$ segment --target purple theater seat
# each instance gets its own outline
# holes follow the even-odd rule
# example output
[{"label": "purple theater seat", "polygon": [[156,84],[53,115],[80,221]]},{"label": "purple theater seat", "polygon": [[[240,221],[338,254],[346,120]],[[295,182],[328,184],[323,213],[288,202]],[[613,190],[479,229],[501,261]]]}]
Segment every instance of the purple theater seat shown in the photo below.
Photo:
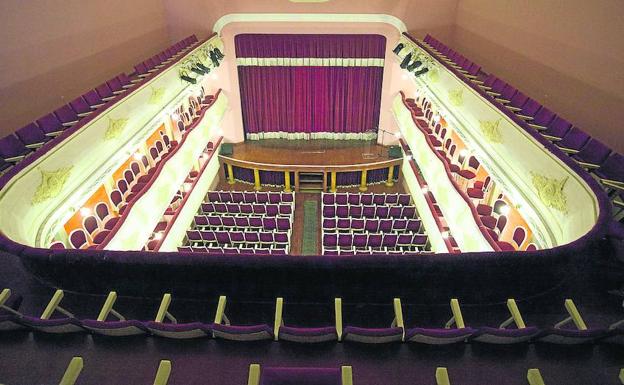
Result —
[{"label": "purple theater seat", "polygon": [[378,249],[381,247],[382,243],[383,235],[381,234],[369,234],[368,239],[368,247],[372,249]]},{"label": "purple theater seat", "polygon": [[553,121],[556,117],[556,114],[547,108],[543,106],[535,115],[533,120],[528,125],[540,131],[547,130],[549,126]]},{"label": "purple theater seat", "polygon": [[389,234],[384,234],[382,243],[382,247],[388,248],[392,249],[396,247],[398,236],[397,234],[391,233]]},{"label": "purple theater seat", "polygon": [[496,100],[501,103],[505,104],[510,103],[511,99],[515,96],[518,91],[515,87],[509,84],[505,84],[501,91],[500,92],[500,96],[496,97]]},{"label": "purple theater seat", "polygon": [[95,90],[102,100],[106,102],[107,101],[114,99],[116,96],[109,86],[105,83],[103,83],[95,88]]},{"label": "purple theater seat", "polygon": [[522,106],[522,110],[517,112],[517,115],[522,119],[528,121],[533,121],[535,116],[542,107],[542,105],[538,102],[533,99],[529,98],[526,103]]},{"label": "purple theater seat", "polygon": [[142,78],[149,76],[149,70],[146,65],[145,63],[140,63],[134,66],[136,75]]},{"label": "purple theater seat", "polygon": [[236,341],[247,341],[270,340],[274,339],[273,330],[269,326],[265,324],[249,326],[240,326],[217,324],[212,324],[212,330],[214,338],[218,338]]},{"label": "purple theater seat", "polygon": [[589,141],[590,137],[589,135],[577,127],[572,127],[568,132],[561,140],[556,143],[556,146],[565,152],[569,154],[573,154],[579,152],[585,144]]},{"label": "purple theater seat", "polygon": [[388,218],[389,214],[389,207],[383,206],[377,206],[375,210],[375,217],[382,219],[387,218]]},{"label": "purple theater seat", "polygon": [[48,136],[54,137],[58,135],[64,131],[64,127],[60,120],[52,113],[44,116],[37,120],[38,125],[44,133]]},{"label": "purple theater seat", "polygon": [[80,118],[74,110],[68,105],[64,105],[53,112],[55,115],[62,124],[62,125],[66,127],[70,127],[78,122]]},{"label": "purple theater seat", "polygon": [[88,319],[82,321],[82,326],[86,329],[96,334],[116,337],[138,335],[146,334],[147,330],[142,322],[135,320],[107,321],[100,321]]},{"label": "purple theater seat", "polygon": [[549,140],[554,142],[559,141],[567,134],[572,126],[572,124],[566,120],[562,118],[557,116],[553,120],[548,126],[547,129],[540,132],[542,136]]},{"label": "purple theater seat", "polygon": [[159,322],[150,321],[146,323],[147,329],[153,334],[158,336],[175,339],[187,339],[200,338],[212,336],[212,332],[211,325],[206,325],[200,322],[178,324]]},{"label": "purple theater seat", "polygon": [[417,246],[421,248],[425,247],[428,241],[427,235],[421,234],[414,234],[413,237],[412,241],[412,245]]},{"label": "purple theater seat", "polygon": [[9,298],[5,302],[0,309],[0,332],[7,331],[19,330],[25,327],[18,321],[23,316],[18,311],[23,299],[21,295],[11,295],[9,291]]},{"label": "purple theater seat", "polygon": [[122,87],[126,88],[130,88],[134,86],[133,84],[134,82],[133,81],[127,74],[123,73],[119,75],[118,75],[116,79],[122,84]]},{"label": "purple theater seat", "polygon": [[335,217],[336,215],[336,206],[332,205],[327,205],[323,207],[323,217]]},{"label": "purple theater seat", "polygon": [[72,109],[77,115],[79,117],[83,117],[88,115],[92,113],[93,112],[93,108],[86,102],[82,96],[75,99],[71,102],[69,104]]},{"label": "purple theater seat", "polygon": [[340,368],[297,368],[275,367],[268,367],[261,370],[260,385],[342,385],[341,372]]},{"label": "purple theater seat", "polygon": [[98,108],[104,105],[105,104],[104,102],[95,90],[91,90],[82,96],[87,103],[88,103],[90,107],[94,108]]},{"label": "purple theater seat", "polygon": [[2,158],[0,156],[0,175],[12,167],[12,164],[7,162]]},{"label": "purple theater seat", "polygon": [[40,147],[52,138],[45,135],[45,133],[35,124],[37,123],[32,122],[16,131],[16,134],[20,141],[28,148],[35,149]]},{"label": "purple theater seat", "polygon": [[122,93],[125,92],[124,84],[121,81],[119,76],[116,77],[111,79],[106,82],[106,85],[109,87],[113,94],[117,95]]},{"label": "purple theater seat", "polygon": [[526,102],[530,99],[525,94],[519,91],[514,96],[510,101],[509,105],[505,106],[509,109],[515,112],[521,111]]},{"label": "purple theater seat", "polygon": [[336,247],[338,243],[338,238],[337,234],[323,234],[323,246],[326,247]]},{"label": "purple theater seat", "polygon": [[405,341],[425,344],[430,345],[444,345],[457,343],[465,341],[473,335],[476,331],[475,329],[467,327],[468,328],[456,328],[448,329],[440,328],[436,329],[418,328],[414,328],[406,330]]},{"label": "purple theater seat", "polygon": [[606,186],[608,190],[615,188],[622,191],[622,183],[624,183],[624,155],[617,153],[613,153],[601,166],[598,170],[594,170],[594,174],[600,178],[602,183]]},{"label": "purple theater seat", "polygon": [[393,219],[380,219],[379,222],[379,226],[378,231],[384,233],[388,233],[392,231],[393,221]]},{"label": "purple theater seat", "polygon": [[607,159],[611,152],[611,149],[598,140],[596,139],[590,139],[588,143],[577,153],[572,155],[572,158],[576,161],[582,166],[591,169],[600,167]]},{"label": "purple theater seat", "polygon": [[569,345],[589,343],[607,335],[607,331],[604,329],[589,329],[585,330],[569,329],[562,329],[553,327],[544,330],[536,337],[536,341],[557,344]]},{"label": "purple theater seat", "polygon": [[520,329],[510,329],[486,327],[481,327],[471,338],[471,340],[484,343],[495,344],[513,344],[527,342],[539,334],[540,330],[536,327],[527,327]]},{"label": "purple theater seat", "polygon": [[398,198],[398,204],[404,206],[409,206],[411,202],[411,196],[408,194],[400,194]]},{"label": "purple theater seat", "polygon": [[402,341],[403,335],[403,329],[399,327],[381,328],[365,328],[350,326],[346,326],[344,329],[342,339],[345,341],[350,341],[364,343],[374,343],[372,344],[383,343],[398,342]]},{"label": "purple theater seat", "polygon": [[309,328],[284,326],[280,326],[279,331],[279,339],[299,343],[319,343],[333,341],[337,341],[338,337],[335,326]]},{"label": "purple theater seat", "polygon": [[35,317],[24,316],[19,320],[22,324],[32,329],[47,333],[57,334],[81,332],[85,331],[80,321],[74,318],[43,319]]}]

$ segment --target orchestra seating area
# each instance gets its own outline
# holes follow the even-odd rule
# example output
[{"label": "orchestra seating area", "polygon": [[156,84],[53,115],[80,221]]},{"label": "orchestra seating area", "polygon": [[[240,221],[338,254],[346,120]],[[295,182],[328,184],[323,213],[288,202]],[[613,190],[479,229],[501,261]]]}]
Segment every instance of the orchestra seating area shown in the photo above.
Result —
[{"label": "orchestra seating area", "polygon": [[612,150],[605,144],[590,135],[536,100],[531,98],[513,85],[491,73],[485,73],[481,67],[435,38],[428,34],[422,41],[416,40],[433,55],[438,58],[459,77],[476,89],[495,106],[513,118],[517,123],[535,136],[539,136],[553,144],[549,149],[556,148],[566,154],[599,181],[611,199],[614,219],[624,221],[624,155]]},{"label": "orchestra seating area", "polygon": [[235,254],[287,254],[290,249],[290,245],[295,202],[294,193],[274,192],[209,191],[195,218],[193,225],[187,232],[186,241],[178,250],[183,251]]},{"label": "orchestra seating area", "polygon": [[354,255],[409,254],[427,251],[429,246],[427,238],[415,207],[411,205],[411,198],[409,194],[362,193],[322,193],[322,223],[323,255]]},{"label": "orchestra seating area", "polygon": [[180,41],[154,56],[137,65],[134,72],[128,75],[123,73],[107,81],[73,100],[69,103],[17,130],[14,134],[10,134],[0,139],[0,173],[6,172],[25,158],[32,155],[36,151],[42,151],[46,152],[68,137],[87,122],[93,120],[98,114],[125,97],[128,93],[137,88],[168,67],[173,60],[191,49],[198,44],[197,38],[193,35]]}]

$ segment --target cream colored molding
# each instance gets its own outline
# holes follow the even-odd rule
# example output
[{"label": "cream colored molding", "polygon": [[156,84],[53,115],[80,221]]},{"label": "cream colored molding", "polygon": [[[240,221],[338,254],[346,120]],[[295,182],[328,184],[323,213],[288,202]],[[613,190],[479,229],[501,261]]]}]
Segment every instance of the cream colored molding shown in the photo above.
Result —
[{"label": "cream colored molding", "polygon": [[121,134],[126,126],[128,122],[128,118],[117,119],[113,119],[109,117],[109,123],[107,128],[104,134],[104,140],[110,140],[118,138]]},{"label": "cream colored molding", "polygon": [[321,22],[338,23],[381,23],[388,24],[394,27],[401,33],[406,32],[407,28],[404,22],[398,18],[394,16],[386,14],[320,14],[276,13],[232,13],[220,17],[215,23],[212,30],[220,34],[223,28],[228,24],[240,22],[244,23],[249,22],[300,22],[317,23]]},{"label": "cream colored molding", "polygon": [[457,107],[461,107],[463,104],[463,91],[462,87],[457,89],[449,90],[449,99],[452,105]]},{"label": "cream colored molding", "polygon": [[41,182],[35,192],[30,204],[34,205],[41,203],[49,199],[57,196],[62,190],[70,175],[73,166],[68,166],[52,171],[46,171],[39,169],[41,176]]},{"label": "cream colored molding", "polygon": [[501,119],[494,121],[489,121],[479,120],[480,129],[483,135],[489,142],[494,143],[503,143],[503,137],[500,128]]},{"label": "cream colored molding", "polygon": [[564,187],[567,182],[569,177],[565,177],[561,179],[550,178],[536,172],[530,172],[533,185],[537,191],[540,200],[547,206],[562,212],[562,213],[566,214],[568,213],[567,196],[564,192]]}]

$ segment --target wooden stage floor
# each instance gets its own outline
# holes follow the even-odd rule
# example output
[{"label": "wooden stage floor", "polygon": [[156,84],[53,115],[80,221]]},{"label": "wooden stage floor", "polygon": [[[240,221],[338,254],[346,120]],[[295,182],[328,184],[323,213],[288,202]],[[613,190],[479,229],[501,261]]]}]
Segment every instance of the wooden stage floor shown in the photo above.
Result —
[{"label": "wooden stage floor", "polygon": [[276,139],[264,139],[266,140],[247,141],[233,145],[233,153],[230,157],[239,161],[281,165],[304,166],[340,166],[351,165],[355,166],[388,160],[388,148],[377,144],[376,141],[352,140],[298,140]]}]

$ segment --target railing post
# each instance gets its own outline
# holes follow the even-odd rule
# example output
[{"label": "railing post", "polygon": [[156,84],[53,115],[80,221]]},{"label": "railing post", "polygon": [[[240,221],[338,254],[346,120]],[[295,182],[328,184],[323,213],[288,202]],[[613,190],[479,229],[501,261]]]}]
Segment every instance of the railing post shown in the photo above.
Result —
[{"label": "railing post", "polygon": [[335,193],[337,190],[337,176],[336,171],[332,171],[331,174],[331,181],[330,192]]},{"label": "railing post", "polygon": [[258,169],[254,168],[253,170],[254,174],[254,188],[256,191],[260,191],[261,189],[260,178]]},{"label": "railing post", "polygon": [[285,192],[290,192],[292,191],[290,181],[290,173],[289,171],[285,171],[284,173],[285,179]]},{"label": "railing post", "polygon": [[233,168],[231,164],[227,162],[226,167],[227,165],[228,175],[228,184],[234,184],[235,182],[233,172]]},{"label": "railing post", "polygon": [[394,170],[394,166],[390,166],[388,169],[388,176],[387,180],[385,184],[387,187],[391,187],[394,185],[393,178]]},{"label": "railing post", "polygon": [[367,183],[366,185],[367,177],[367,171],[365,168],[363,171],[362,169],[360,188],[359,186],[359,191],[363,192],[367,191]]}]

